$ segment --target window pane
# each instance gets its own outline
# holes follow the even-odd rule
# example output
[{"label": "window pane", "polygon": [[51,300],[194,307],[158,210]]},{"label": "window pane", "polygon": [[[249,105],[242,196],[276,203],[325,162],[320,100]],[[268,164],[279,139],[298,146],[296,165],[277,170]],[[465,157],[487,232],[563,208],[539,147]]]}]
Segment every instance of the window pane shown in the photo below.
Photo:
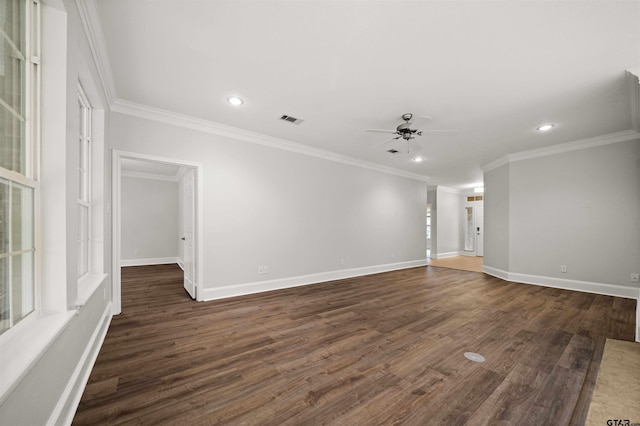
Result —
[{"label": "window pane", "polygon": [[78,194],[78,199],[83,201],[88,202],[88,192],[87,183],[88,181],[87,176],[88,166],[87,161],[88,157],[87,152],[87,144],[86,140],[81,139],[79,142],[79,173],[78,177],[79,181]]},{"label": "window pane", "polygon": [[32,312],[34,308],[33,279],[33,253],[29,252],[18,255],[12,256],[11,271],[11,314],[13,326],[27,315]]},{"label": "window pane", "polygon": [[78,200],[84,201],[84,173],[83,171],[80,167],[78,170]]},{"label": "window pane", "polygon": [[22,101],[23,73],[25,60],[23,31],[25,16],[25,2],[21,0],[5,0],[0,3],[0,23],[4,31],[4,35],[0,35],[0,98],[22,116]]},{"label": "window pane", "polygon": [[82,103],[78,100],[79,116],[79,136],[81,140],[84,136],[84,112]]},{"label": "window pane", "polygon": [[10,316],[9,305],[10,299],[9,288],[8,263],[10,259],[9,257],[0,258],[0,334],[10,327]]},{"label": "window pane", "polygon": [[4,107],[0,105],[0,167],[17,172],[22,174],[26,174],[26,154],[24,132],[24,122],[19,120],[16,116],[12,114]]},{"label": "window pane", "polygon": [[10,201],[9,195],[10,187],[8,181],[0,179],[0,254],[7,253],[9,252],[9,240],[10,218]]},{"label": "window pane", "polygon": [[12,211],[11,251],[14,252],[22,250],[30,249],[34,248],[33,225],[34,220],[33,215],[33,189],[28,187],[13,183],[11,187]]},{"label": "window pane", "polygon": [[78,276],[81,276],[88,272],[88,262],[89,256],[88,252],[89,242],[88,224],[89,220],[89,208],[82,205],[78,205]]},{"label": "window pane", "polygon": [[25,14],[25,2],[20,0],[5,0],[0,3],[0,21],[4,34],[0,34],[0,101],[0,152],[0,167],[25,174],[24,117],[24,73],[25,69],[24,40],[23,34]]}]

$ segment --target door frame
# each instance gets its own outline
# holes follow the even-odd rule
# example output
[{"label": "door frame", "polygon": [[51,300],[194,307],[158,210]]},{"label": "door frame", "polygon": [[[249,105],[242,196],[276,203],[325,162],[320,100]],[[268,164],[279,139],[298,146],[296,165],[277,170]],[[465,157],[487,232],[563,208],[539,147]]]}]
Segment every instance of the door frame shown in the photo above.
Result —
[{"label": "door frame", "polygon": [[191,168],[195,170],[194,177],[195,195],[194,222],[195,253],[194,260],[194,281],[196,288],[196,301],[204,301],[201,286],[203,279],[203,239],[200,234],[203,227],[203,190],[202,179],[203,167],[201,163],[118,150],[113,149],[112,154],[112,256],[112,315],[121,314],[121,188],[121,159],[125,158]]}]

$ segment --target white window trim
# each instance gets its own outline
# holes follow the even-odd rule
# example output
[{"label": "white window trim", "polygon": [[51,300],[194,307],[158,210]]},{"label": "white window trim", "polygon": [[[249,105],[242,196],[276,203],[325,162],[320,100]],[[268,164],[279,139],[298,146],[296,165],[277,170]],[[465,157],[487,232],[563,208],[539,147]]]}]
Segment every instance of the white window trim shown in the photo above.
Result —
[{"label": "white window trim", "polygon": [[[39,267],[40,257],[39,253],[40,241],[39,214],[40,216],[38,183],[39,175],[39,167],[38,156],[40,144],[40,125],[39,121],[40,95],[40,74],[41,70],[39,66],[40,50],[40,2],[25,0],[25,52],[26,58],[22,57],[25,63],[24,82],[24,117],[17,117],[26,122],[25,129],[25,167],[24,174],[2,168],[0,168],[0,177],[33,189],[33,223],[32,227],[33,237],[33,266],[32,287],[31,291],[33,295],[33,310],[0,335],[0,348],[13,337],[15,328],[22,329],[26,320],[38,314],[41,308],[40,272]],[[16,113],[11,107],[8,112]]]},{"label": "white window trim", "polygon": [[[85,147],[84,155],[79,165],[83,172],[82,174],[83,184],[82,182],[83,193],[78,195],[77,204],[87,209],[86,233],[87,237],[84,247],[84,257],[78,251],[78,263],[82,258],[86,263],[86,268],[83,273],[78,275],[79,285],[87,275],[91,274],[92,254],[92,208],[91,204],[92,196],[92,142],[92,108],[90,103],[81,84],[78,84],[78,100],[82,107],[87,112],[81,117],[79,136],[79,140]],[[81,242],[79,239],[77,247],[79,247]],[[76,222],[80,226],[81,220]]]}]

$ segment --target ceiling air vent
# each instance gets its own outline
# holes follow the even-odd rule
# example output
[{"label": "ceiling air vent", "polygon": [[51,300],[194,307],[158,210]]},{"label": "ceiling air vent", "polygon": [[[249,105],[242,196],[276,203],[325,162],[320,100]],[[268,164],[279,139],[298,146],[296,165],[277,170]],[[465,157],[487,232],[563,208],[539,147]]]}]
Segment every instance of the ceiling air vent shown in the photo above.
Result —
[{"label": "ceiling air vent", "polygon": [[295,124],[299,124],[303,122],[305,120],[300,119],[287,115],[283,114],[280,118],[281,120],[289,122]]},{"label": "ceiling air vent", "polygon": [[388,150],[387,151],[387,152],[393,154],[397,154],[399,151],[395,149],[390,149]]}]

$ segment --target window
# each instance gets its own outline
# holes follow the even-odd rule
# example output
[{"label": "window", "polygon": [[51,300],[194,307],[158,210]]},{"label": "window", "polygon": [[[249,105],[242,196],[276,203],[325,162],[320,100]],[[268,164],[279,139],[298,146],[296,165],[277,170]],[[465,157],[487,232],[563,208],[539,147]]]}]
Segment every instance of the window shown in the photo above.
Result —
[{"label": "window", "polygon": [[80,85],[79,88],[78,104],[79,110],[79,157],[78,202],[78,237],[77,241],[78,247],[78,277],[80,278],[89,272],[91,215],[91,108],[86,96]]},{"label": "window", "polygon": [[12,327],[35,310],[35,261],[36,251],[34,230],[36,178],[37,178],[35,156],[37,145],[37,111],[35,107],[37,49],[34,44],[37,40],[30,32],[37,33],[37,26],[30,24],[35,17],[33,2],[21,0],[6,0],[0,3],[0,236],[0,334]]}]

